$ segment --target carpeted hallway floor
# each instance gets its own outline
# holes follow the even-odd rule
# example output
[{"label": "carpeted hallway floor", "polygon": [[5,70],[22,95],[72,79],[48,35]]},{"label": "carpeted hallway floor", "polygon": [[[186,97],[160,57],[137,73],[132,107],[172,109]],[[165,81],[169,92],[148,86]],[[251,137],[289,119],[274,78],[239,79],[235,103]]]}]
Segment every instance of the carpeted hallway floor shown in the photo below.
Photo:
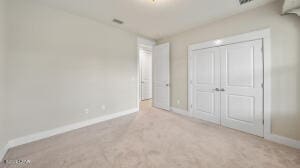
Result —
[{"label": "carpeted hallway floor", "polygon": [[[81,129],[15,148],[10,150],[5,157],[5,159],[27,159],[32,160],[30,164],[23,167],[34,168],[300,168],[300,150],[293,149],[285,146],[266,141],[261,138],[222,127],[195,119],[188,118],[153,108],[151,108],[149,102],[143,102],[141,112],[136,114],[120,118]],[[20,167],[11,165],[6,168]]]}]

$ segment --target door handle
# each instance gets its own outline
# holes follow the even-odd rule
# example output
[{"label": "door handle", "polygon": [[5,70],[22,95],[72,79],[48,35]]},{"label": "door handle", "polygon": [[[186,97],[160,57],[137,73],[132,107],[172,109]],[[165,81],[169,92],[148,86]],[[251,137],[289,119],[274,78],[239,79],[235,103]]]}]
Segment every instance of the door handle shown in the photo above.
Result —
[{"label": "door handle", "polygon": [[224,92],[225,90],[226,89],[222,88],[219,90]]},{"label": "door handle", "polygon": [[219,88],[215,88],[214,91],[220,91],[220,89]]}]

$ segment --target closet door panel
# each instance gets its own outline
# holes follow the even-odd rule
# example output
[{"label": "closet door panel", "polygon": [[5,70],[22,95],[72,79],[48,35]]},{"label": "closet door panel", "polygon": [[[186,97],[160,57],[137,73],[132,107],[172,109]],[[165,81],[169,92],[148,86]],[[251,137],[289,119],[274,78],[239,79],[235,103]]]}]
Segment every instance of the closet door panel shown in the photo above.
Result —
[{"label": "closet door panel", "polygon": [[210,49],[196,50],[192,52],[193,64],[193,108],[192,115],[199,118],[216,123],[220,124],[220,93],[215,89],[220,87],[220,61],[219,48],[208,48]]},{"label": "closet door panel", "polygon": [[262,39],[254,41],[239,43],[220,47],[221,61],[221,110],[221,124],[225,126],[260,136],[263,136],[263,90],[262,86],[263,82],[263,67],[262,44]]}]

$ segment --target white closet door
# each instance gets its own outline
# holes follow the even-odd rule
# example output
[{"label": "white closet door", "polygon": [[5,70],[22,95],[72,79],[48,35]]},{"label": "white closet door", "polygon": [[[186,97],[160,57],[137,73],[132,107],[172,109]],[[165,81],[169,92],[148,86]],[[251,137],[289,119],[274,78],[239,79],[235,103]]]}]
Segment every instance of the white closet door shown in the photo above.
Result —
[{"label": "white closet door", "polygon": [[150,49],[140,49],[141,67],[141,99],[144,100],[151,99],[152,97],[152,52],[152,48]]},{"label": "white closet door", "polygon": [[193,103],[192,111],[192,115],[199,118],[219,124],[220,122],[220,92],[217,91],[220,85],[220,63],[219,48],[209,48],[211,49],[195,50],[191,52],[193,65],[193,73],[192,71],[193,77],[192,83],[193,87],[193,95],[192,99]]},{"label": "white closet door", "polygon": [[153,98],[153,103],[154,107],[160,108],[162,109],[169,110],[170,108],[170,74],[169,69],[170,51],[170,47],[169,43],[165,43],[167,44],[162,44],[154,47],[153,52],[153,86],[154,91]]},{"label": "white closet door", "polygon": [[220,47],[221,61],[221,124],[225,126],[260,136],[263,136],[263,67],[262,44],[262,40],[239,43]]}]

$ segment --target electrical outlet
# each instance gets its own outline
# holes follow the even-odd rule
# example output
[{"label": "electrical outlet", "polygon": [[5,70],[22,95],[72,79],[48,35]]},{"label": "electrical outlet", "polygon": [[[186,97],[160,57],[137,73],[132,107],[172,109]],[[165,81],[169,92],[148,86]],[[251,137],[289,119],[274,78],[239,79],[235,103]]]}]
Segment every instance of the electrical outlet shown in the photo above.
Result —
[{"label": "electrical outlet", "polygon": [[102,105],[101,108],[104,112],[106,110],[106,106],[104,105]]}]

